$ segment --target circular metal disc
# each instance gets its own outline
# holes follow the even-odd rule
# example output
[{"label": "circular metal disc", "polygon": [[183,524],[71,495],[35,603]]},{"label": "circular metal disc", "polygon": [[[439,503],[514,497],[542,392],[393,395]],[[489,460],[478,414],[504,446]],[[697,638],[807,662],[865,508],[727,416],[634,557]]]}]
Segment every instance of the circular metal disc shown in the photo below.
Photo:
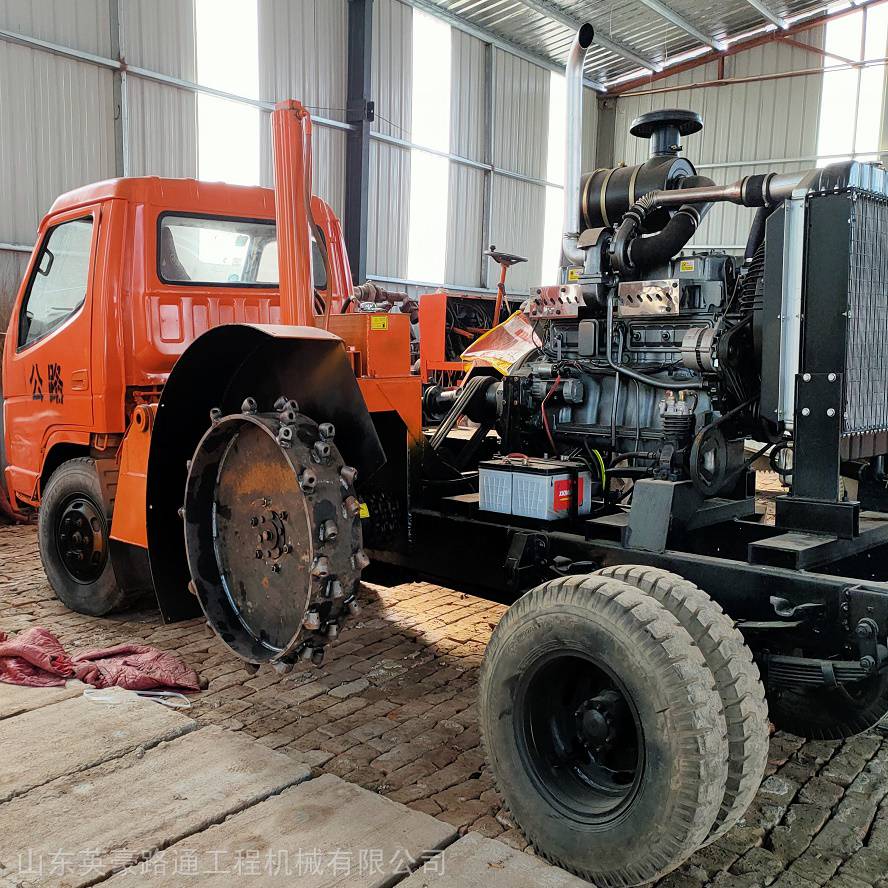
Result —
[{"label": "circular metal disc", "polygon": [[310,598],[310,566],[312,559],[312,530],[303,493],[293,468],[279,445],[266,431],[255,425],[243,425],[232,438],[219,464],[214,502],[215,555],[221,580],[231,603],[245,628],[261,643],[278,650],[284,649],[299,632]]}]

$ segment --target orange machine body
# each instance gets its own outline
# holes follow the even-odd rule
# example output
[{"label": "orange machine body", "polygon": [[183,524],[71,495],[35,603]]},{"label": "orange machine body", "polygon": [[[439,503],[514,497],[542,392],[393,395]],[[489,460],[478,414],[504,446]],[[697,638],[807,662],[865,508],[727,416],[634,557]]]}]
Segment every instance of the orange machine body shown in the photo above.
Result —
[{"label": "orange machine body", "polygon": [[[12,314],[3,362],[4,412],[7,453],[6,482],[13,504],[38,507],[42,488],[54,468],[69,458],[88,454],[101,461],[108,480],[109,511],[113,510],[112,539],[145,547],[145,489],[153,420],[163,387],[176,361],[204,331],[226,324],[317,325],[340,337],[355,371],[369,411],[396,411],[414,442],[421,438],[420,383],[409,368],[409,322],[407,316],[340,313],[351,292],[351,275],[339,221],[327,203],[306,194],[303,203],[310,208],[310,221],[287,193],[279,192],[277,227],[281,285],[168,283],[160,273],[160,221],[164,214],[220,217],[231,220],[276,221],[275,189],[152,177],[113,179],[81,188],[59,197],[40,225],[35,247]],[[49,234],[61,223],[89,217],[92,221],[88,284],[83,302],[62,324],[30,344],[20,344],[21,313]],[[287,103],[276,115],[303,129],[300,153],[283,157],[276,132],[276,163],[287,163],[283,186],[296,191],[310,178],[310,122],[294,113],[299,103]],[[325,247],[327,289],[317,293],[312,285],[310,231]],[[324,316],[314,316],[317,296],[326,306]]]}]

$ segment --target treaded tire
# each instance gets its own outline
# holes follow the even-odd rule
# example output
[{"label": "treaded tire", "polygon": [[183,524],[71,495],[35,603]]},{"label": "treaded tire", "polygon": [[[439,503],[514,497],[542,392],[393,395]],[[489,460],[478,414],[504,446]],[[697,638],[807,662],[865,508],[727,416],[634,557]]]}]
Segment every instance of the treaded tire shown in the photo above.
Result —
[{"label": "treaded tire", "polygon": [[78,613],[93,616],[101,616],[124,607],[128,597],[117,585],[110,557],[106,554],[101,572],[91,581],[78,580],[69,570],[60,552],[59,526],[66,504],[74,498],[83,497],[101,514],[99,518],[107,554],[108,524],[104,517],[103,496],[94,460],[86,456],[66,461],[53,472],[43,492],[38,513],[38,536],[40,557],[47,577],[56,595],[65,606]]},{"label": "treaded tire", "polygon": [[[707,837],[721,805],[727,773],[728,748],[723,710],[713,677],[691,636],[659,602],[631,585],[606,577],[584,576],[553,580],[528,592],[509,609],[492,635],[482,664],[479,705],[483,744],[495,781],[514,818],[540,856],[603,888],[641,885],[664,875],[687,859]],[[621,681],[636,711],[641,728],[644,763],[635,791],[612,818],[608,812],[603,823],[569,815],[526,757],[527,731],[522,689],[547,658],[574,654],[602,663]]]},{"label": "treaded tire", "polygon": [[855,696],[853,684],[847,687],[802,689],[779,688],[770,690],[768,698],[771,718],[777,728],[803,738],[815,740],[843,740],[867,731],[883,719],[888,711],[888,674],[883,672],[878,676],[860,683]]},{"label": "treaded tire", "polygon": [[721,806],[706,845],[729,831],[743,815],[751,803],[763,778],[767,762],[769,743],[768,709],[763,685],[751,651],[734,623],[705,591],[678,575],[658,568],[632,565],[621,565],[598,570],[597,575],[613,577],[636,587],[657,599],[690,634],[714,676],[724,708],[729,744],[728,777]]}]

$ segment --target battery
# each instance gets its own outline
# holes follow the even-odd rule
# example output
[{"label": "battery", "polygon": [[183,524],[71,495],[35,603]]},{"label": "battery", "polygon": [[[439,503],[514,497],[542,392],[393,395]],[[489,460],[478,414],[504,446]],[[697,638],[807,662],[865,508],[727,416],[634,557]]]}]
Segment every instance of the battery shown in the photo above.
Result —
[{"label": "battery", "polygon": [[592,475],[584,463],[566,460],[535,458],[520,456],[508,456],[480,462],[479,468],[480,510],[548,521],[560,520],[568,517],[575,495],[575,480],[579,488],[577,515],[588,515],[591,510],[592,488]]}]

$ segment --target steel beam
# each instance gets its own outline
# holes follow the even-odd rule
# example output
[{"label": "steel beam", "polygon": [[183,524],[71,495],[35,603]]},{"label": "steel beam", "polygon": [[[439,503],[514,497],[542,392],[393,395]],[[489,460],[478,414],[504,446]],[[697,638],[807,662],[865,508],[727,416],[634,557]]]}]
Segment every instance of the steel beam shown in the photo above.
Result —
[{"label": "steel beam", "polygon": [[[429,0],[402,0],[407,4],[444,21],[461,31],[480,40],[548,70],[564,73],[565,66],[509,40],[487,28],[470,23],[465,19],[437,5]],[[605,90],[602,83],[590,78],[585,78],[584,83],[587,87],[601,92]]]},{"label": "steel beam", "polygon": [[367,278],[371,123],[375,117],[375,107],[371,92],[371,76],[373,0],[348,0],[348,14],[347,121],[351,127],[347,137],[345,172],[345,201],[344,236],[354,284],[362,284]]},{"label": "steel beam", "polygon": [[766,19],[780,29],[785,30],[789,29],[789,24],[786,19],[780,16],[771,9],[766,3],[761,0],[746,0],[747,4],[758,12]]},{"label": "steel beam", "polygon": [[[663,65],[636,52],[626,45],[603,34],[596,28],[595,43],[602,48],[637,65],[641,68],[655,72],[661,70]],[[547,0],[520,0],[521,4],[531,10],[562,25],[575,33],[583,22],[567,12],[558,5]]]},{"label": "steel beam", "polygon": [[703,44],[708,46],[717,51],[724,51],[727,47],[727,43],[704,33],[689,21],[659,0],[639,0],[646,6],[664,19],[693,37]]}]

